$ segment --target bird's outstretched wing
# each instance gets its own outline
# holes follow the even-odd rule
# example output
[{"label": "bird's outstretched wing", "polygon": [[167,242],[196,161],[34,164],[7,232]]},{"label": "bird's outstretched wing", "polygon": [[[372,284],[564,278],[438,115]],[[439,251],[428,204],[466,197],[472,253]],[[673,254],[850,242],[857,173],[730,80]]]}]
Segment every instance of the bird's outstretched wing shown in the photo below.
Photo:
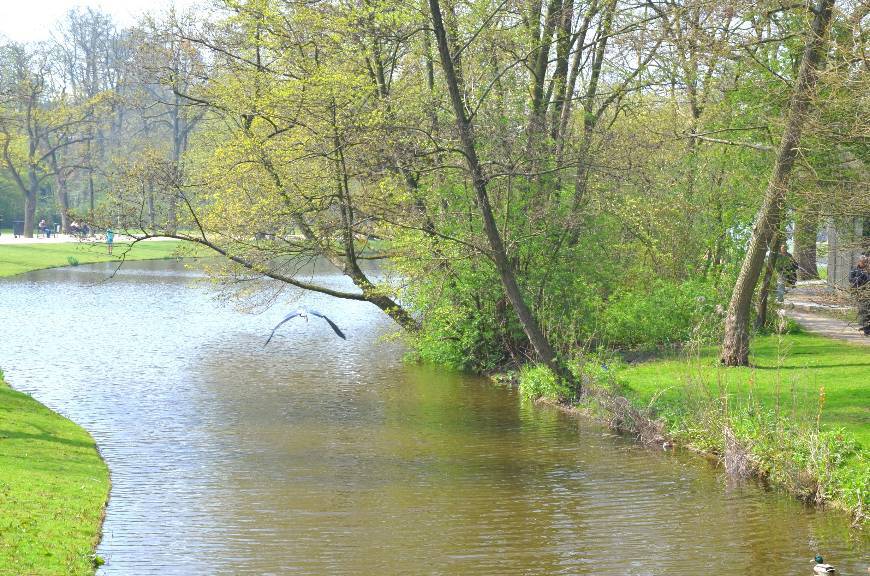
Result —
[{"label": "bird's outstretched wing", "polygon": [[346,339],[345,335],[334,322],[325,315],[314,310],[308,309],[307,312],[312,315],[319,317],[325,320],[339,337]]},{"label": "bird's outstretched wing", "polygon": [[278,328],[288,321],[296,317],[301,315],[301,311],[298,310],[289,314],[274,327],[269,337],[265,343],[264,346],[268,345]]}]

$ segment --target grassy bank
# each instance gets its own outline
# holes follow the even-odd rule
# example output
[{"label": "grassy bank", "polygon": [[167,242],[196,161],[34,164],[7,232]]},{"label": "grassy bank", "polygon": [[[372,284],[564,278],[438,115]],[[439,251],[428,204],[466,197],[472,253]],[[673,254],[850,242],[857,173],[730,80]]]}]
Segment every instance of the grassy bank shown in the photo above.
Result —
[{"label": "grassy bank", "polygon": [[92,575],[96,567],[92,555],[99,538],[103,512],[110,486],[108,470],[98,453],[93,439],[77,425],[53,412],[28,396],[10,389],[0,377],[0,576],[41,575]]},{"label": "grassy bank", "polygon": [[[722,368],[714,347],[626,366],[610,360],[603,369],[600,360],[576,366],[587,385],[585,394],[575,405],[619,427],[655,442],[671,442],[718,457],[731,474],[760,477],[804,500],[834,504],[866,522],[870,506],[870,458],[866,455],[870,440],[870,388],[867,376],[870,366],[870,349],[808,334],[777,335],[753,338],[750,368]],[[528,397],[567,396],[564,391],[550,389],[534,369],[520,375],[521,386]]]},{"label": "grassy bank", "polygon": [[185,243],[177,241],[158,241],[140,242],[131,247],[124,243],[116,243],[112,255],[108,255],[105,243],[77,242],[56,243],[0,244],[0,277],[11,276],[35,270],[80,264],[115,261],[119,261],[122,257],[126,260],[164,259],[174,257]]},{"label": "grassy bank", "polygon": [[724,368],[718,363],[718,349],[706,348],[697,353],[636,364],[621,370],[621,377],[628,387],[630,397],[645,405],[652,402],[659,412],[666,414],[684,412],[686,399],[699,396],[698,400],[728,396],[733,411],[754,407],[769,410],[778,410],[793,419],[814,424],[818,417],[822,430],[844,429],[865,447],[870,446],[870,349],[804,333],[780,336],[762,336],[752,340],[750,367]]}]

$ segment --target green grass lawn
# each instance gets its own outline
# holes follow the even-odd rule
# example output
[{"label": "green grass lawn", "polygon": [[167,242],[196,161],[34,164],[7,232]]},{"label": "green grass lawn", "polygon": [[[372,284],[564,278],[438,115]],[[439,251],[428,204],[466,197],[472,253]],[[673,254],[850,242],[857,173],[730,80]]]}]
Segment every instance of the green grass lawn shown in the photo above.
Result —
[{"label": "green grass lawn", "polygon": [[102,516],[110,485],[108,469],[97,452],[94,441],[83,429],[40,404],[27,395],[13,391],[3,381],[0,375],[0,576],[49,575],[90,575],[95,571],[91,555],[99,538]]},{"label": "green grass lawn", "polygon": [[[870,447],[870,348],[853,345],[822,337],[802,333],[782,336],[760,336],[753,339],[751,349],[751,368],[723,368],[718,364],[717,348],[708,348],[690,358],[684,357],[652,361],[630,366],[620,373],[629,388],[627,395],[647,404],[656,396],[653,406],[665,411],[676,408],[682,403],[726,394],[735,407],[752,403],[780,411],[797,419],[814,421],[819,414],[822,427],[843,427],[865,447]],[[820,413],[820,388],[824,388],[824,402]]]},{"label": "green grass lawn", "polygon": [[104,243],[73,242],[59,243],[0,244],[0,277],[10,276],[36,270],[70,265],[73,261],[79,264],[114,261],[119,261],[123,255],[128,260],[162,259],[175,256],[184,243],[179,241],[151,241],[138,243],[131,248],[128,244],[116,243],[114,247],[114,254],[110,256]]}]

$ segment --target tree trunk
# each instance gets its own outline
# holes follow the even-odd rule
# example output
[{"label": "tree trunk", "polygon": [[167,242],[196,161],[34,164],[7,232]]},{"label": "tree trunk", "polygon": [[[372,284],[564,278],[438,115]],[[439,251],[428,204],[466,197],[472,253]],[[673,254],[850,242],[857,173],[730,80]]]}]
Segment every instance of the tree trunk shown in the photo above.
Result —
[{"label": "tree trunk", "polygon": [[56,183],[58,188],[56,193],[61,220],[61,231],[66,234],[68,234],[70,221],[69,214],[69,198],[66,186],[66,179],[64,178],[58,177]]},{"label": "tree trunk", "polygon": [[556,63],[553,78],[553,106],[551,111],[550,134],[553,142],[558,142],[560,138],[561,120],[561,115],[567,99],[566,90],[567,86],[570,54],[572,44],[571,42],[573,19],[573,4],[570,0],[566,3],[563,2],[563,6],[559,16],[559,25],[557,30],[556,47]]},{"label": "tree trunk", "polygon": [[561,165],[564,157],[565,140],[567,136],[569,123],[571,117],[573,97],[583,58],[584,45],[590,23],[597,9],[597,2],[593,1],[587,9],[575,41],[576,47],[573,64],[571,64],[569,75],[562,97],[558,132],[560,136],[556,139],[556,151],[557,165]]},{"label": "tree trunk", "polygon": [[152,231],[156,229],[156,223],[157,219],[156,217],[155,200],[153,186],[149,181],[148,187],[147,198],[148,219],[149,229]]},{"label": "tree trunk", "polygon": [[36,207],[38,196],[38,185],[33,181],[31,187],[25,192],[25,200],[24,223],[23,236],[26,238],[32,238],[34,228]]},{"label": "tree trunk", "polygon": [[450,50],[442,18],[439,0],[429,0],[432,22],[439,50],[440,58],[448,88],[464,153],[470,172],[479,210],[483,219],[485,232],[491,248],[491,255],[495,263],[506,294],[512,305],[527,337],[541,361],[547,365],[560,377],[565,378],[568,374],[558,361],[555,353],[526,303],[516,279],[512,265],[506,253],[492,210],[486,187],[486,181],[476,151],[472,124],[465,114],[465,105]]},{"label": "tree trunk", "polygon": [[92,221],[95,213],[95,190],[93,174],[93,170],[91,169],[88,174],[88,188],[89,204],[90,208],[89,217]]},{"label": "tree trunk", "polygon": [[590,174],[589,160],[592,141],[592,134],[598,122],[598,116],[594,111],[598,85],[616,7],[616,1],[612,0],[606,4],[599,29],[599,39],[594,52],[591,67],[590,79],[583,101],[583,134],[577,157],[577,168],[572,205],[572,216],[575,220],[570,222],[569,245],[575,245],[579,239],[580,231],[580,210],[584,202]]},{"label": "tree trunk", "polygon": [[69,232],[69,196],[67,190],[67,181],[70,173],[59,165],[56,152],[53,152],[50,157],[52,168],[55,174],[55,180],[56,190],[55,192],[61,218],[61,231],[67,235]]},{"label": "tree trunk", "polygon": [[536,135],[544,131],[545,127],[545,116],[547,104],[544,100],[547,69],[549,65],[551,46],[554,32],[561,18],[562,6],[561,0],[550,0],[547,5],[547,13],[545,17],[545,24],[540,36],[532,39],[537,45],[532,52],[530,65],[532,71],[530,92],[531,96],[531,109],[529,132]]},{"label": "tree trunk", "polygon": [[763,329],[767,321],[769,295],[772,280],[779,254],[779,247],[781,239],[778,233],[773,239],[769,247],[769,253],[765,272],[756,306],[756,314],[755,327],[757,331]]},{"label": "tree trunk", "polygon": [[820,0],[814,11],[815,16],[803,56],[791,100],[788,120],[779,147],[775,164],[762,205],[757,215],[749,246],[733,291],[725,323],[725,334],[720,357],[722,363],[728,366],[739,366],[748,365],[749,344],[749,316],[753,292],[757,284],[770,238],[779,227],[782,209],[788,187],[791,170],[796,157],[804,122],[813,96],[818,67],[824,56],[824,37],[831,19],[834,0]]},{"label": "tree trunk", "polygon": [[413,332],[419,329],[419,324],[407,311],[394,300],[383,293],[379,293],[378,287],[370,280],[359,265],[355,248],[354,227],[355,219],[344,154],[343,143],[337,130],[336,108],[334,103],[332,108],[334,159],[337,196],[340,202],[340,212],[342,224],[342,238],[344,246],[344,262],[339,262],[335,256],[324,251],[328,258],[347,275],[362,292],[367,300],[378,307],[405,329]]},{"label": "tree trunk", "polygon": [[818,213],[814,207],[809,206],[799,210],[796,218],[794,235],[795,245],[795,256],[798,267],[798,280],[813,280],[819,278],[816,261],[817,255],[817,237],[819,222]]},{"label": "tree trunk", "polygon": [[[331,248],[331,241],[319,238],[298,212],[292,216],[293,222],[301,234],[308,240],[320,247],[319,253],[338,269],[348,276],[362,292],[361,296],[354,295],[354,299],[367,301],[378,307],[401,326],[410,332],[417,332],[420,328],[420,324],[403,306],[385,294],[378,286],[373,283],[359,266],[355,250],[353,234],[353,212],[350,195],[347,189],[347,173],[343,158],[342,144],[336,131],[333,140],[336,155],[334,159],[337,196],[340,202],[340,212],[342,220],[342,240],[345,254],[339,254]],[[284,184],[268,157],[262,157],[263,164],[278,190],[284,190]],[[310,286],[305,289],[340,297],[346,296]],[[289,279],[280,278],[276,275],[271,277],[302,287],[298,283],[288,282]],[[237,259],[236,261],[250,268],[249,264]],[[214,249],[213,244],[205,243]],[[335,131],[335,120],[332,127]]]},{"label": "tree trunk", "polygon": [[[180,108],[181,104],[181,99],[176,94],[174,106],[172,108],[172,123],[173,137],[172,160],[176,177],[178,180],[177,184],[180,184],[183,172],[182,159],[186,146],[185,130],[184,119],[181,114]],[[174,234],[177,230],[178,195],[173,189],[169,194],[167,210],[167,230],[170,234]]]},{"label": "tree trunk", "polygon": [[36,221],[35,217],[39,194],[39,183],[36,174],[37,166],[31,165],[29,168],[29,186],[25,193],[24,238],[32,238],[34,227]]}]

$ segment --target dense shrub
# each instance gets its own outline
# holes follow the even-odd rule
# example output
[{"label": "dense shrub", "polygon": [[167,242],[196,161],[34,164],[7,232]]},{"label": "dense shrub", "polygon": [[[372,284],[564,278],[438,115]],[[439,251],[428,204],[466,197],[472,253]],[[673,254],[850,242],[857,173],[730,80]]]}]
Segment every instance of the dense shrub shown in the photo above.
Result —
[{"label": "dense shrub", "polygon": [[519,389],[521,394],[525,397],[533,400],[541,398],[549,399],[559,401],[567,399],[571,394],[570,389],[561,381],[556,376],[547,366],[527,364],[521,368],[519,375]]},{"label": "dense shrub", "polygon": [[627,348],[646,348],[664,344],[687,341],[697,336],[705,339],[718,328],[719,320],[716,309],[718,299],[715,290],[706,284],[693,282],[679,284],[657,281],[648,288],[631,290],[621,289],[612,295],[599,320],[603,338],[609,345]]}]

